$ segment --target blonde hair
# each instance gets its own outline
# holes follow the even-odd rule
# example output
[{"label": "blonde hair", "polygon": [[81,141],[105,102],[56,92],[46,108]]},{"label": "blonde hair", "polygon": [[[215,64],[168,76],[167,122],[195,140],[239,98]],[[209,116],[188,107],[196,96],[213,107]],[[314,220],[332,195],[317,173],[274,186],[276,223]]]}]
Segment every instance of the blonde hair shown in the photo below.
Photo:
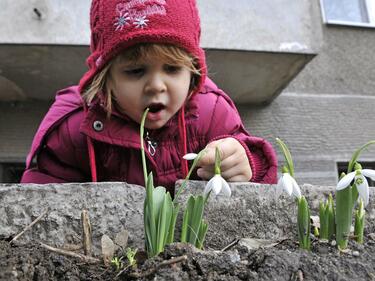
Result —
[{"label": "blonde hair", "polygon": [[149,61],[156,57],[170,64],[178,65],[182,65],[188,68],[191,71],[192,75],[189,91],[193,91],[198,86],[198,82],[201,75],[201,71],[198,67],[197,60],[182,49],[176,46],[167,44],[155,44],[150,43],[146,44],[139,44],[128,49],[118,55],[113,59],[98,73],[94,77],[91,83],[83,93],[82,96],[85,102],[90,103],[94,100],[98,93],[103,93],[105,97],[105,106],[108,118],[110,117],[112,110],[113,103],[115,100],[111,90],[107,83],[110,73],[110,69],[114,62],[121,61],[138,61],[142,60]]}]

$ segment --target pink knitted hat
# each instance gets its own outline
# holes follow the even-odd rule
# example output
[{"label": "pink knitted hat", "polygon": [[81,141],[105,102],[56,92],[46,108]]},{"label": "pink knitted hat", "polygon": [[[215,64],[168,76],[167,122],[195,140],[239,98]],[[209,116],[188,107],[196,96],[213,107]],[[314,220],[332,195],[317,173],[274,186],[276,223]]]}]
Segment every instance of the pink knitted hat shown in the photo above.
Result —
[{"label": "pink knitted hat", "polygon": [[205,55],[203,49],[199,47],[200,37],[200,20],[195,0],[93,0],[90,13],[91,37],[91,53],[87,60],[87,64],[89,68],[80,81],[79,88],[81,92],[87,88],[96,74],[113,58],[123,50],[139,43],[164,43],[176,45],[196,57],[202,75],[197,88],[198,90],[205,79],[206,71]]}]

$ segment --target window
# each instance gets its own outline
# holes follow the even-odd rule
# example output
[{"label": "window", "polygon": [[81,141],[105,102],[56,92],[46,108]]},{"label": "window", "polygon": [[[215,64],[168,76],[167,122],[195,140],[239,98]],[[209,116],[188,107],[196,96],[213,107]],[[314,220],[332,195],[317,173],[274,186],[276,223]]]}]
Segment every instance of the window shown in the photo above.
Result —
[{"label": "window", "polygon": [[[347,172],[348,164],[348,162],[338,162],[337,165],[338,174],[338,178],[339,178],[342,172]],[[375,171],[375,162],[367,162],[361,161],[360,163],[364,170],[365,169],[374,169]],[[368,182],[369,186],[371,186],[375,187],[375,181],[371,180],[371,178],[367,178],[366,176],[366,178]]]},{"label": "window", "polygon": [[25,168],[25,164],[23,163],[0,163],[0,183],[19,183],[21,179],[23,172]]},{"label": "window", "polygon": [[375,27],[375,0],[321,0],[321,6],[323,17],[324,22],[328,24],[347,25],[354,26],[371,27]]}]

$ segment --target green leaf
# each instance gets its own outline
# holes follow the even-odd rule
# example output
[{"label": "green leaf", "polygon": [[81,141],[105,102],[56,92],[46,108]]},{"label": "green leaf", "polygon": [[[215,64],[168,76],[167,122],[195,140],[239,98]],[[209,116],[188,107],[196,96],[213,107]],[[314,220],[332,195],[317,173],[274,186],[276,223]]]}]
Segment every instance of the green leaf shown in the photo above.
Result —
[{"label": "green leaf", "polygon": [[330,239],[328,237],[328,227],[329,229],[328,222],[328,204],[329,203],[325,204],[322,202],[320,202],[319,205],[319,210],[320,228],[320,239],[326,240]]},{"label": "green leaf", "polygon": [[176,222],[180,207],[179,204],[175,204],[174,206],[173,204],[173,211],[171,220],[168,233],[166,244],[170,244],[174,242],[174,238],[175,228]]},{"label": "green leaf", "polygon": [[167,244],[169,233],[171,222],[173,215],[174,211],[174,207],[171,196],[169,192],[167,192],[165,196],[165,203],[167,211],[166,213],[165,228],[163,235],[164,238],[163,243],[163,248],[164,250],[164,246]]},{"label": "green leaf", "polygon": [[355,221],[354,234],[358,243],[363,244],[364,240],[364,227],[365,213],[363,201],[361,198],[358,207],[358,208],[355,212]]},{"label": "green leaf", "polygon": [[166,190],[164,187],[160,186],[157,186],[159,187],[154,188],[153,195],[153,204],[154,208],[153,208],[155,215],[155,222],[157,222],[157,218],[159,217],[159,213],[163,206],[165,198]]},{"label": "green leaf", "polygon": [[163,251],[164,247],[165,238],[167,233],[167,228],[166,223],[167,225],[168,209],[167,202],[165,196],[165,194],[163,194],[163,198],[161,207],[158,213],[157,232],[158,230],[157,237],[157,254]]},{"label": "green leaf", "polygon": [[332,196],[332,194],[329,194],[328,203],[328,211],[327,209],[328,215],[328,239],[331,240],[334,238],[336,225],[335,220],[335,211],[334,202]]},{"label": "green leaf", "polygon": [[187,233],[189,221],[189,210],[187,207],[184,212],[182,227],[181,234],[181,242],[187,242]]},{"label": "green leaf", "polygon": [[300,247],[307,250],[310,250],[310,243],[311,245],[310,236],[310,213],[308,204],[305,197],[301,195],[301,197],[298,201],[298,214],[297,218],[298,230],[299,237]]},{"label": "green leaf", "polygon": [[198,235],[198,237],[197,241],[196,246],[198,249],[202,249],[203,248],[203,244],[205,239],[208,228],[208,224],[202,219]]},{"label": "green leaf", "polygon": [[191,240],[190,235],[191,237],[191,230],[194,213],[195,201],[195,197],[192,195],[190,195],[188,199],[187,205],[186,208],[187,212],[188,210],[187,223],[187,227],[186,242],[190,242]]},{"label": "green leaf", "polygon": [[191,218],[190,228],[191,227],[189,239],[189,242],[194,245],[195,245],[198,238],[198,235],[201,223],[203,217],[204,205],[204,198],[202,195],[198,195],[195,199],[195,202],[193,212]]},{"label": "green leaf", "polygon": [[281,149],[283,153],[288,169],[291,176],[294,177],[294,166],[291,154],[288,148],[284,142],[281,139],[277,138],[276,137],[276,141],[279,146]]},{"label": "green leaf", "polygon": [[348,186],[350,187],[340,190],[336,191],[336,239],[339,249],[343,250],[347,248],[350,231],[352,220],[352,210],[353,212],[352,203],[352,187]]}]

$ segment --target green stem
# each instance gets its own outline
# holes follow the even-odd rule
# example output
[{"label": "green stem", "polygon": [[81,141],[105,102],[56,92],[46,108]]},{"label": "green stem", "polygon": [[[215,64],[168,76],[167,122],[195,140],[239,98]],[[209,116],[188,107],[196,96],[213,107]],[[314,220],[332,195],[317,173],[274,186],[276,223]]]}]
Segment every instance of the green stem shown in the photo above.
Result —
[{"label": "green stem", "polygon": [[186,186],[187,182],[189,179],[193,171],[201,158],[206,152],[207,151],[203,150],[199,152],[197,156],[194,160],[192,165],[189,171],[187,176],[185,178],[173,200],[175,202],[177,202],[177,200],[181,193],[184,189]]},{"label": "green stem", "polygon": [[144,178],[145,185],[146,187],[147,179],[147,170],[145,153],[144,146],[144,126],[146,117],[149,110],[149,108],[147,108],[144,112],[141,120],[140,133],[141,151],[142,162]]},{"label": "green stem", "polygon": [[372,144],[375,144],[375,140],[373,140],[368,142],[361,147],[355,151],[349,163],[347,173],[349,173],[353,171],[355,163],[356,163],[360,153],[366,148]]},{"label": "green stem", "polygon": [[221,165],[221,161],[220,152],[218,147],[215,147],[215,167],[214,169],[215,175],[221,175],[221,171],[220,167]]}]

